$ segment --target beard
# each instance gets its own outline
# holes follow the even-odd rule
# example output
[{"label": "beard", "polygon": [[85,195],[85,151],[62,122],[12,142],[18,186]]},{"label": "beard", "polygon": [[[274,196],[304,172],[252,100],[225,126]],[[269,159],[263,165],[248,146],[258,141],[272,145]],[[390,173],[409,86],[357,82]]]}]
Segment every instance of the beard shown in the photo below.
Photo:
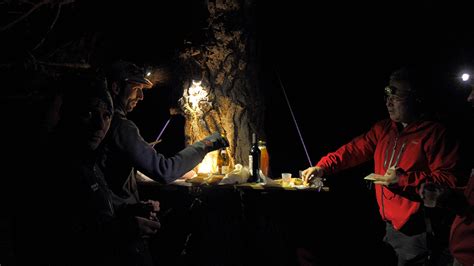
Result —
[{"label": "beard", "polygon": [[130,100],[127,104],[126,106],[126,110],[127,112],[131,112],[136,106],[138,102],[138,100]]}]

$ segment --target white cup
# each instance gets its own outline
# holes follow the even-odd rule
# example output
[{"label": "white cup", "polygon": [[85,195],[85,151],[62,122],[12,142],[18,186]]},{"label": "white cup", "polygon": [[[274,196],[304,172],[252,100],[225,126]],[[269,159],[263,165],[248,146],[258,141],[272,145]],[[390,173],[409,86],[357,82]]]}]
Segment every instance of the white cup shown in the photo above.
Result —
[{"label": "white cup", "polygon": [[290,173],[283,173],[281,174],[282,180],[282,186],[286,187],[289,186],[290,186],[292,174]]}]

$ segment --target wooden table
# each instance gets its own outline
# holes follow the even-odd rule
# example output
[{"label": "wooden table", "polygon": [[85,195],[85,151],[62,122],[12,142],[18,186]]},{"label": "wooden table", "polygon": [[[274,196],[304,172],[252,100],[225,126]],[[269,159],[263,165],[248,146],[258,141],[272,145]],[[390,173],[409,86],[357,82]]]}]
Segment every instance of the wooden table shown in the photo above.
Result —
[{"label": "wooden table", "polygon": [[295,251],[296,247],[310,241],[314,231],[308,232],[302,232],[302,226],[306,223],[311,223],[313,228],[326,228],[328,219],[316,219],[318,213],[330,215],[332,206],[326,204],[314,205],[318,202],[330,202],[331,194],[326,189],[321,191],[315,188],[300,190],[293,188],[283,188],[279,186],[267,186],[243,184],[239,185],[192,184],[181,183],[168,185],[162,185],[155,182],[139,183],[139,189],[142,199],[152,199],[159,200],[162,208],[161,213],[162,229],[156,238],[151,241],[151,248],[156,260],[165,265],[183,264],[188,265],[247,265],[251,264],[272,265],[292,265],[296,263]]}]

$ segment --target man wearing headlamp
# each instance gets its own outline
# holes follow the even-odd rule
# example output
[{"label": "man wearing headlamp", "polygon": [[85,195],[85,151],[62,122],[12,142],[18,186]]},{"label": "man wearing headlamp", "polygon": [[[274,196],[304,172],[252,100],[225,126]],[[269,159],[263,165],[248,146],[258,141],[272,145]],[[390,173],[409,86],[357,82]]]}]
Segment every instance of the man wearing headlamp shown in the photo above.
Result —
[{"label": "man wearing headlamp", "polygon": [[427,244],[427,239],[432,235],[424,215],[421,200],[418,193],[422,183],[437,183],[450,187],[454,187],[456,183],[455,172],[459,159],[457,142],[448,138],[446,130],[444,126],[427,118],[425,114],[425,106],[422,92],[428,81],[421,79],[418,72],[408,69],[401,69],[391,74],[389,85],[385,89],[386,105],[390,118],[376,123],[368,132],[357,137],[337,150],[321,158],[316,165],[303,171],[303,180],[310,182],[315,178],[330,175],[373,159],[375,164],[374,180],[377,200],[381,217],[386,223],[386,234],[383,240],[392,246],[398,257],[398,265],[409,265],[426,262],[430,259],[437,259],[443,247],[433,248],[438,241],[434,240]]}]

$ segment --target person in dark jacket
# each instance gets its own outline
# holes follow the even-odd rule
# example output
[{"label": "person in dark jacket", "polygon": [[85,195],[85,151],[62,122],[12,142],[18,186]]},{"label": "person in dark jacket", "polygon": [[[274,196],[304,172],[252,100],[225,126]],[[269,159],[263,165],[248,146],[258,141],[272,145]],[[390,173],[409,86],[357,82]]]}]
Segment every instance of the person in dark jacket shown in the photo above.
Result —
[{"label": "person in dark jacket", "polygon": [[[474,168],[473,168],[467,185],[464,189],[463,198],[462,196],[464,204],[460,204],[454,209],[458,210],[454,221],[451,227],[450,238],[450,250],[455,259],[454,266],[461,266],[474,265]],[[474,109],[474,85],[472,85],[470,94],[467,99]]]},{"label": "person in dark jacket", "polygon": [[454,210],[456,216],[451,227],[449,242],[449,249],[455,260],[454,261],[453,266],[459,266],[474,265],[474,167],[471,171],[470,177],[466,186],[464,187],[453,189],[447,189],[446,195],[442,195],[437,206]]},{"label": "person in dark jacket", "polygon": [[64,79],[65,92],[62,98],[59,122],[52,134],[47,145],[48,155],[43,158],[45,170],[49,174],[45,185],[45,197],[46,214],[44,219],[46,223],[45,237],[49,238],[44,263],[52,265],[140,265],[143,259],[134,254],[122,252],[132,243],[142,238],[155,234],[161,225],[154,219],[160,206],[146,206],[142,204],[128,205],[114,205],[112,200],[113,196],[97,163],[99,147],[109,128],[113,112],[113,102],[107,88],[105,78],[94,71],[86,71],[85,73],[73,74]]},{"label": "person in dark jacket", "polygon": [[321,158],[317,164],[303,171],[303,180],[309,182],[324,175],[329,175],[360,164],[369,160],[373,159],[375,164],[375,175],[371,175],[375,184],[376,196],[381,217],[386,223],[386,233],[384,241],[392,246],[398,258],[398,265],[408,265],[423,264],[432,257],[439,255],[441,251],[433,251],[428,248],[427,237],[427,227],[425,223],[421,200],[418,195],[421,184],[432,182],[451,187],[456,185],[455,171],[459,162],[458,145],[457,141],[450,139],[444,126],[423,116],[423,100],[422,87],[426,81],[422,80],[418,72],[405,68],[392,73],[389,84],[385,89],[386,99],[386,105],[390,118],[376,123],[368,132],[355,138],[335,151]]},{"label": "person in dark jacket", "polygon": [[181,177],[192,169],[203,160],[204,156],[209,152],[228,146],[228,141],[217,132],[187,147],[171,157],[167,158],[159,153],[143,139],[135,123],[128,119],[126,115],[133,110],[139,101],[143,100],[143,89],[150,88],[154,85],[146,78],[143,69],[130,62],[118,61],[109,66],[108,77],[109,88],[114,99],[115,111],[111,126],[105,141],[105,155],[101,163],[101,167],[104,171],[105,177],[111,188],[118,197],[116,200],[130,203],[139,202],[139,197],[136,182],[136,169],[159,183],[169,183]]},{"label": "person in dark jacket", "polygon": [[[425,205],[432,205],[455,212],[456,216],[451,227],[449,241],[449,249],[455,260],[452,266],[461,266],[474,265],[474,178],[474,167],[471,172],[466,186],[453,188],[448,187],[435,184],[427,184],[422,187],[420,194],[424,201]],[[474,106],[474,85],[471,85],[471,91],[466,100]]]}]

